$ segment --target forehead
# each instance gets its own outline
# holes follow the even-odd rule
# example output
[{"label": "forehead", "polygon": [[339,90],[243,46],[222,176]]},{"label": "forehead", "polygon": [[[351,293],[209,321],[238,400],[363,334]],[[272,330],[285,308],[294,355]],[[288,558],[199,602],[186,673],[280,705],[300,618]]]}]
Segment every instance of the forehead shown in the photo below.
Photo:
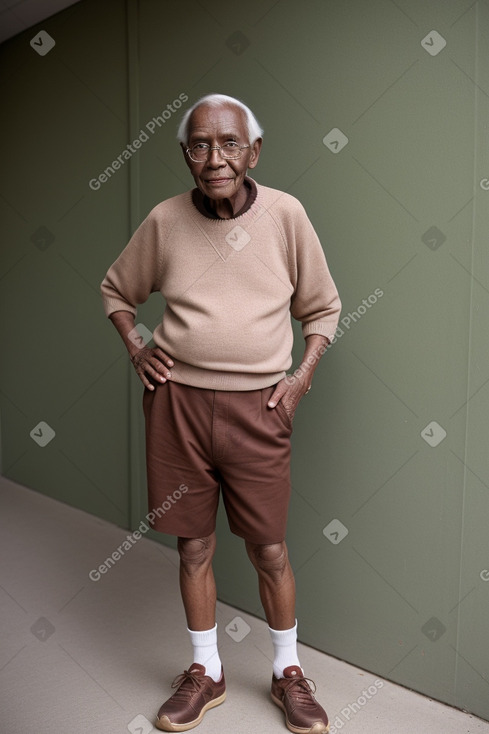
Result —
[{"label": "forehead", "polygon": [[246,116],[244,110],[234,105],[229,105],[214,107],[200,105],[192,114],[189,126],[189,138],[201,135],[211,136],[216,135],[216,136],[233,133],[242,137],[247,137],[248,133],[246,121]]}]

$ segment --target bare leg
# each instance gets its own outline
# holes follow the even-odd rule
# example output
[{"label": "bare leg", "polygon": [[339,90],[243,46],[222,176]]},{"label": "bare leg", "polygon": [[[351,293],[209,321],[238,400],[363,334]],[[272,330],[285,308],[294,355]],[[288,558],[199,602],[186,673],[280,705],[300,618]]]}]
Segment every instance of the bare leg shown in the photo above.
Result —
[{"label": "bare leg", "polygon": [[266,545],[253,544],[246,541],[247,552],[258,574],[260,596],[269,626],[273,629],[278,630],[291,629],[295,624],[295,582],[293,572],[289,562],[287,548],[285,542]]},{"label": "bare leg", "polygon": [[216,586],[212,566],[212,561],[216,545],[216,538],[214,532],[212,535],[199,539],[178,538],[178,550],[180,557],[180,589],[186,615],[188,628],[195,631],[208,630],[215,626],[216,597]]}]

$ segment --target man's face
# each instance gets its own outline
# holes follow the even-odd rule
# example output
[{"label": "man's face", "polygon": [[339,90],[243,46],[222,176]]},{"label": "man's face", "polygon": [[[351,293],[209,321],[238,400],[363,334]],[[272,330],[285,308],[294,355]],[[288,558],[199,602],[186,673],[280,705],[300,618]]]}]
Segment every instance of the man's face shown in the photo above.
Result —
[{"label": "man's face", "polygon": [[198,107],[193,113],[190,120],[188,146],[181,144],[185,157],[197,187],[212,200],[228,199],[233,200],[241,188],[248,168],[254,168],[258,161],[262,141],[259,139],[251,146],[242,150],[240,159],[222,159],[218,150],[212,150],[205,162],[193,162],[184,151],[199,142],[205,142],[211,146],[222,145],[225,141],[233,140],[244,146],[249,143],[245,112],[234,105],[211,107],[203,105]]}]

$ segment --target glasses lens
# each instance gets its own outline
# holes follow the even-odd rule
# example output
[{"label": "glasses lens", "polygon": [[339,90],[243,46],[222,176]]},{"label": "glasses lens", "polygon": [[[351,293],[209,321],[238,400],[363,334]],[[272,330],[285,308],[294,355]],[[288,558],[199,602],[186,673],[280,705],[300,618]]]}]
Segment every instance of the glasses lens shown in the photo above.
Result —
[{"label": "glasses lens", "polygon": [[222,146],[220,152],[223,158],[232,159],[240,157],[241,151],[240,147],[237,142],[229,141]]},{"label": "glasses lens", "polygon": [[190,151],[191,158],[196,161],[205,161],[208,156],[209,146],[206,144],[197,144],[191,148]]}]

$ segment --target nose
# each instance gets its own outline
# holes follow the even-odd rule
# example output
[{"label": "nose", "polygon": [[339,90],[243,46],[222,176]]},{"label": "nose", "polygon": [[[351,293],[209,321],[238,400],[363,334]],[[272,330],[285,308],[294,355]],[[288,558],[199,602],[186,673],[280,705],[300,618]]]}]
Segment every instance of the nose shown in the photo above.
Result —
[{"label": "nose", "polygon": [[220,150],[216,149],[217,148],[212,148],[209,153],[207,161],[207,165],[212,168],[217,168],[225,166],[226,162],[220,154]]}]

